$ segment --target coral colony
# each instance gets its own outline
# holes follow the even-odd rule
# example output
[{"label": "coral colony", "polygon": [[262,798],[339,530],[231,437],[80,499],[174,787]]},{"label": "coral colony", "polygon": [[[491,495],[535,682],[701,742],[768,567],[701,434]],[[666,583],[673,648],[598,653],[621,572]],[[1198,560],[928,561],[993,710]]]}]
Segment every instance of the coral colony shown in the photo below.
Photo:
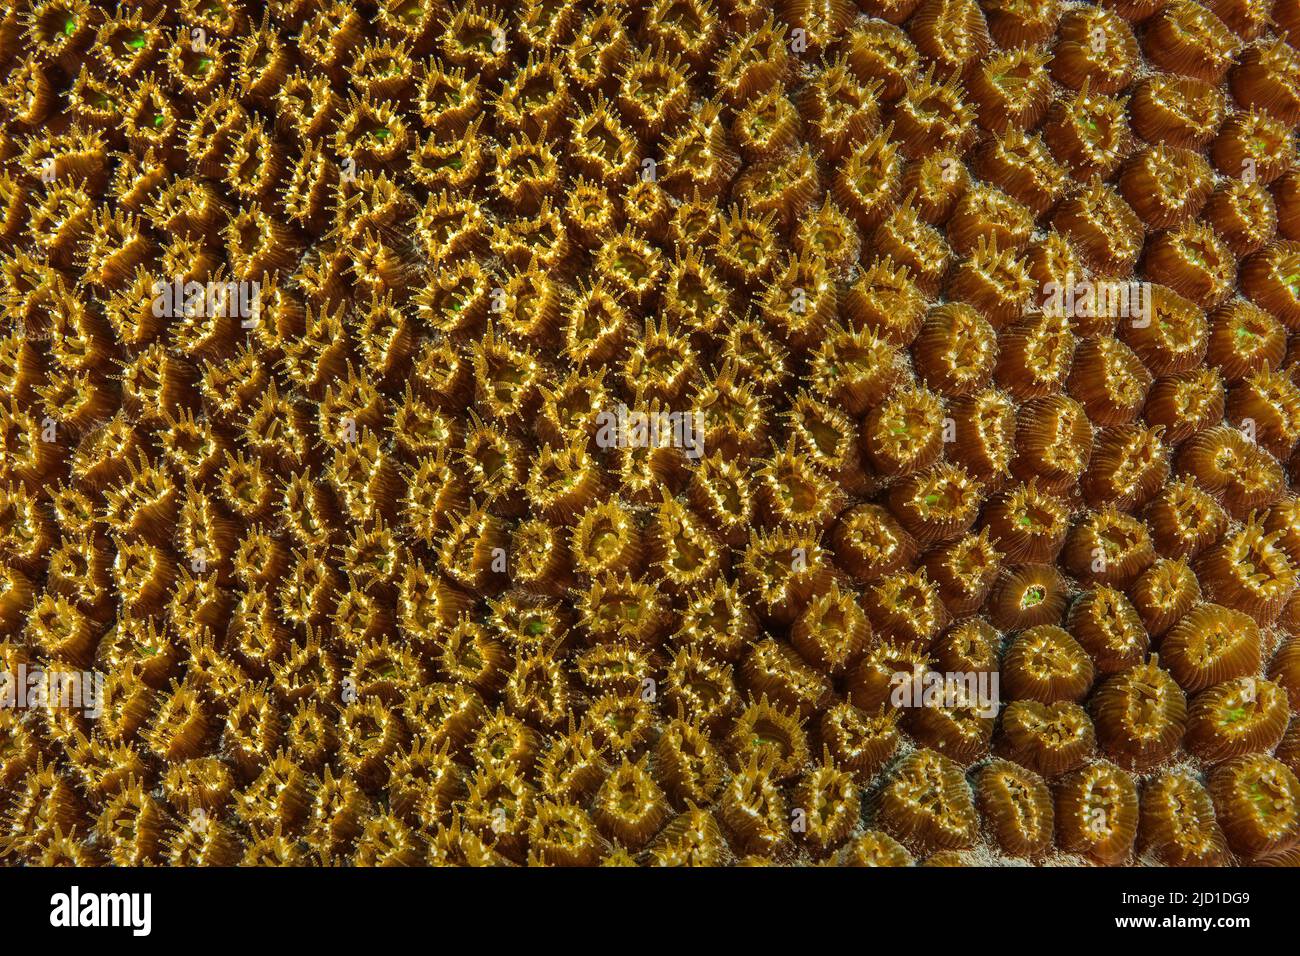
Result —
[{"label": "coral colony", "polygon": [[0,10],[0,818],[0,859],[9,864],[488,865],[1300,865],[1300,456],[1300,157],[1300,0],[438,0],[14,0]]}]

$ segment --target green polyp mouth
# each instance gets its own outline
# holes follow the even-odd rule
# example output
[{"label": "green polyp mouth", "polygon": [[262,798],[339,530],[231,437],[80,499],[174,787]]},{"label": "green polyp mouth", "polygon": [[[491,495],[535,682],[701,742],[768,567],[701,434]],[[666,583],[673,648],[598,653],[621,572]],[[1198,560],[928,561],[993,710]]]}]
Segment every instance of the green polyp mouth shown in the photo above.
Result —
[{"label": "green polyp mouth", "polygon": [[69,17],[65,22],[63,26],[63,34],[70,37],[75,34],[77,27],[77,21],[75,17]]},{"label": "green polyp mouth", "polygon": [[1044,601],[1046,596],[1045,589],[1040,586],[1034,586],[1026,590],[1023,601],[1023,606],[1027,608],[1036,606]]},{"label": "green polyp mouth", "polygon": [[1254,783],[1249,787],[1248,794],[1248,799],[1257,807],[1258,811],[1264,815],[1269,816],[1273,815],[1274,811],[1272,797],[1263,791],[1258,783]]}]

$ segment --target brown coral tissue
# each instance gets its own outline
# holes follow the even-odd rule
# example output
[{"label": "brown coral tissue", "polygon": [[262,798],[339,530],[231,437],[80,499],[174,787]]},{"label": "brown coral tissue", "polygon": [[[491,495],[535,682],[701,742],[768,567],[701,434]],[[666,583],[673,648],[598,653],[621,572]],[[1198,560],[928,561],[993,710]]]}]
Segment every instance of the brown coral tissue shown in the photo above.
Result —
[{"label": "brown coral tissue", "polygon": [[0,858],[15,865],[634,865],[1233,866],[1300,863],[1300,483],[1300,153],[1300,5],[1292,0],[338,0],[11,0],[0,16]]}]

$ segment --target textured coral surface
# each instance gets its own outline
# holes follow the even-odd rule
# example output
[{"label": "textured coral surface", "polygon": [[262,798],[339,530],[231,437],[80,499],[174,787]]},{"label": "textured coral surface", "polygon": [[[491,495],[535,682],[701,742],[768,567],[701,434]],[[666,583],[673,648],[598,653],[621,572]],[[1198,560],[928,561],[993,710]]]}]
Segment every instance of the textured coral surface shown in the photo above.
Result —
[{"label": "textured coral surface", "polygon": [[1299,0],[857,0],[588,0],[319,2],[4,0],[0,33],[0,669],[10,675],[0,714],[0,850],[9,864],[911,864],[1296,865],[1300,860],[1300,501],[1293,488],[1300,396],[1291,335],[1300,328]]}]

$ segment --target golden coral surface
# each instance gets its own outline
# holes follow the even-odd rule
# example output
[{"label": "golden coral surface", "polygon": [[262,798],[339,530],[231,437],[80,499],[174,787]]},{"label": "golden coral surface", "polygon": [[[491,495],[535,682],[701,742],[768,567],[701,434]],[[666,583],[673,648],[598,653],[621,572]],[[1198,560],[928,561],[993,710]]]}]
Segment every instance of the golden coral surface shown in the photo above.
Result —
[{"label": "golden coral surface", "polygon": [[1299,0],[857,0],[532,0],[492,3],[7,0],[0,12],[0,638],[0,849],[7,864],[223,865],[1300,864],[1300,500],[1293,487],[1300,405],[1292,336],[1300,327]]}]

